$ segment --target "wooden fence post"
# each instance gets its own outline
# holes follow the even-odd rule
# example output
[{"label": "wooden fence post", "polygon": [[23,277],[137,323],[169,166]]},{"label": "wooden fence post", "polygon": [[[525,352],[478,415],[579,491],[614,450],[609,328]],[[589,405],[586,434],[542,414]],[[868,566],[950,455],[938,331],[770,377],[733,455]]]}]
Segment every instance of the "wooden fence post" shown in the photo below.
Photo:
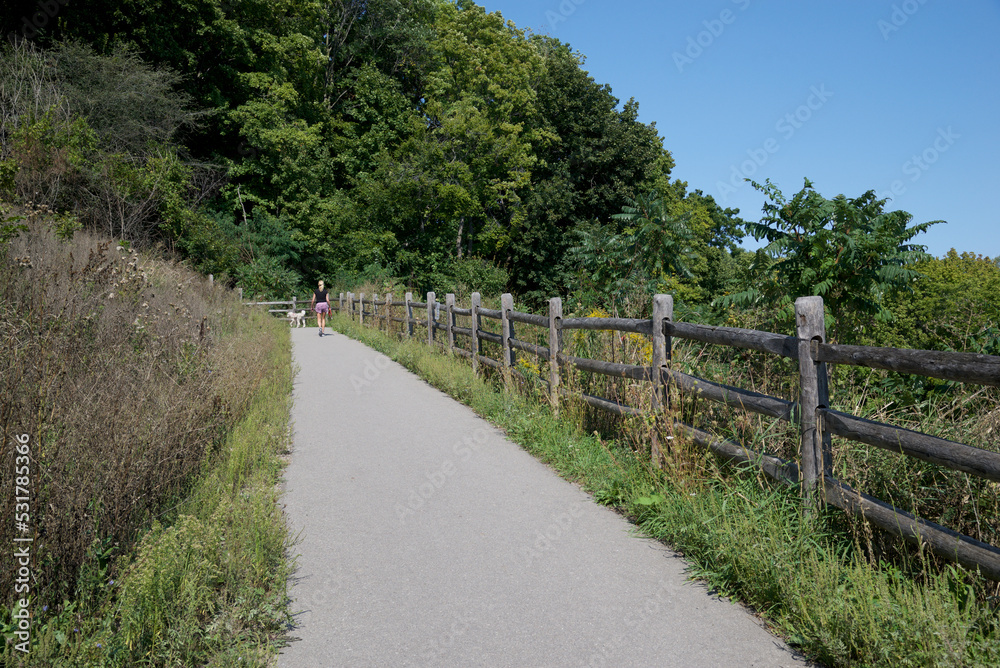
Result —
[{"label": "wooden fence post", "polygon": [[664,374],[667,369],[671,353],[671,339],[665,335],[663,325],[665,321],[672,321],[673,315],[673,300],[672,295],[658,294],[653,297],[652,322],[652,389],[651,406],[654,412],[654,420],[651,438],[651,458],[654,466],[660,467],[662,462],[662,445],[657,427],[660,421],[662,410],[669,405],[669,396],[664,379]]},{"label": "wooden fence post", "polygon": [[554,416],[558,417],[559,409],[560,372],[558,357],[561,348],[561,333],[562,305],[561,298],[555,297],[549,300],[549,380],[549,392],[551,408]]},{"label": "wooden fence post", "polygon": [[392,317],[393,295],[390,293],[386,295],[386,307],[385,311],[386,315],[386,333],[391,335],[393,325],[394,325]]},{"label": "wooden fence post", "polygon": [[455,294],[449,292],[446,296],[446,330],[448,342],[448,347],[449,353],[453,353],[455,345],[454,320]]},{"label": "wooden fence post", "polygon": [[338,313],[343,316],[344,308],[344,303],[345,293],[340,291],[338,302]]},{"label": "wooden fence post", "polygon": [[512,386],[512,369],[515,363],[513,350],[510,344],[510,339],[514,336],[513,327],[509,317],[510,312],[513,311],[513,296],[509,293],[503,293],[501,297],[502,351],[502,361],[505,384],[509,390]]},{"label": "wooden fence post", "polygon": [[829,435],[824,436],[817,413],[818,408],[827,407],[829,403],[825,364],[815,361],[812,354],[812,342],[825,343],[825,326],[823,300],[817,296],[796,298],[795,309],[798,343],[800,383],[800,400],[799,404],[801,437],[800,444],[800,466],[805,506],[808,513],[814,512],[822,496],[822,489],[817,490],[817,485],[822,485],[827,463],[831,459]]},{"label": "wooden fence post", "polygon": [[373,326],[377,331],[380,327],[379,322],[379,312],[377,303],[378,301],[378,293],[373,293],[371,302],[372,304],[372,320]]},{"label": "wooden fence post", "polygon": [[243,297],[243,291],[242,287],[237,287],[238,294],[238,298],[242,303]]},{"label": "wooden fence post", "polygon": [[472,366],[474,373],[478,374],[479,370],[479,350],[480,350],[478,333],[480,328],[480,324],[479,309],[481,305],[481,294],[475,291],[471,296],[471,321],[472,335],[471,340]]},{"label": "wooden fence post", "polygon": [[354,296],[352,292],[347,292],[347,309],[349,318],[353,321],[354,317]]},{"label": "wooden fence post", "polygon": [[297,302],[297,299],[293,294],[292,299],[292,307],[291,309],[293,313],[297,310],[296,306]]},{"label": "wooden fence post", "polygon": [[364,326],[364,293],[359,293],[358,307],[359,321],[359,325]]},{"label": "wooden fence post", "polygon": [[412,306],[412,292],[406,292],[404,297],[405,305],[406,326],[405,330],[407,338],[412,338],[414,333],[413,307]]},{"label": "wooden fence post", "polygon": [[436,296],[435,292],[427,292],[427,317],[428,339],[428,345],[433,347],[435,336],[434,328],[435,320],[434,313],[436,302]]}]

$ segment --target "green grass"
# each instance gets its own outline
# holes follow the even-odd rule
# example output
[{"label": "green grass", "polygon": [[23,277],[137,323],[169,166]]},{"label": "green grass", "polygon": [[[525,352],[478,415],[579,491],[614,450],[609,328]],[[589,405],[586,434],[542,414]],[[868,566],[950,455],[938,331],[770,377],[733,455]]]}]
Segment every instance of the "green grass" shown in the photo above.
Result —
[{"label": "green grass", "polygon": [[811,521],[802,517],[797,489],[773,485],[753,471],[727,465],[682,442],[673,444],[663,470],[653,470],[641,448],[632,447],[645,425],[627,425],[619,438],[584,433],[575,417],[583,413],[578,407],[566,406],[561,421],[554,418],[542,399],[511,393],[473,373],[467,361],[430,350],[425,343],[395,340],[336,315],[331,324],[337,329],[394,359],[504,430],[512,440],[594,495],[596,501],[622,510],[647,534],[666,542],[687,557],[691,576],[703,579],[718,593],[738,599],[758,611],[772,628],[807,655],[831,666],[1000,666],[1000,619],[995,608],[977,601],[977,588],[986,588],[978,578],[955,566],[931,572],[926,562],[905,571],[891,564],[871,561],[837,511],[827,511]]},{"label": "green grass", "polygon": [[[135,550],[112,565],[93,560],[81,576],[77,601],[64,603],[60,613],[34,625],[31,654],[14,653],[8,644],[0,658],[5,665],[46,666],[265,666],[271,663],[290,620],[286,588],[291,566],[287,560],[288,530],[278,504],[281,457],[287,450],[292,376],[289,339],[286,327],[273,327],[268,335],[272,343],[261,379],[241,419],[205,464],[182,500],[147,531]],[[107,579],[117,572],[117,580]]]},{"label": "green grass", "polygon": [[155,527],[140,545],[138,558],[127,570],[117,608],[118,630],[108,641],[113,665],[129,666],[156,656],[150,665],[265,665],[275,650],[275,642],[288,624],[286,585],[290,569],[285,553],[288,540],[284,519],[279,509],[277,484],[282,467],[280,455],[287,451],[291,382],[290,348],[284,332],[271,360],[272,375],[262,383],[245,418],[239,423],[177,512],[177,520],[170,528]]}]

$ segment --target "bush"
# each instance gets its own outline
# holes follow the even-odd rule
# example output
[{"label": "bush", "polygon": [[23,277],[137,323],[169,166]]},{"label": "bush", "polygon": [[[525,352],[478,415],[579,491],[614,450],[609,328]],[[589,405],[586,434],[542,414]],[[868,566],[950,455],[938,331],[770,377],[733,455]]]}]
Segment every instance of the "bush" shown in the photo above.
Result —
[{"label": "bush", "polygon": [[[95,543],[103,554],[120,554],[167,501],[181,493],[240,412],[257,377],[252,371],[257,349],[242,350],[237,357],[221,347],[215,330],[237,315],[246,317],[234,299],[178,265],[144,258],[120,245],[81,232],[62,242],[50,227],[52,220],[35,210],[25,212],[29,229],[0,250],[0,420],[7,434],[28,433],[35,444],[32,478],[32,524],[43,538],[36,543],[37,604],[56,604],[73,595],[80,568],[95,555]],[[14,590],[11,570],[0,573],[0,584],[8,610]],[[13,494],[0,499],[0,511],[13,516]],[[13,453],[5,448],[0,466],[13,471]],[[10,523],[0,528],[0,539],[11,541],[13,528]]]},{"label": "bush", "polygon": [[938,350],[954,350],[995,354],[999,344],[997,330],[1000,326],[1000,266],[997,261],[968,252],[959,254],[953,248],[944,257],[928,259],[915,267],[923,276],[913,283],[911,293],[899,296],[892,308],[896,317],[893,327],[880,332],[880,338],[890,346]]},{"label": "bush", "polygon": [[176,228],[198,200],[215,189],[218,179],[202,178],[213,169],[183,163],[177,135],[185,128],[194,127],[199,115],[189,108],[190,100],[173,89],[180,79],[176,74],[148,66],[132,52],[120,47],[107,56],[95,54],[89,47],[69,44],[44,53],[23,42],[16,46],[0,45],[0,105],[3,109],[3,131],[0,135],[0,194],[14,200],[74,214],[82,223],[108,234],[138,242],[149,242],[159,236],[162,223]]},{"label": "bush", "polygon": [[480,292],[485,295],[495,296],[505,291],[509,281],[509,273],[505,270],[484,259],[473,257],[467,257],[456,260],[454,267],[455,283],[452,290],[460,298],[465,298],[473,292]]}]

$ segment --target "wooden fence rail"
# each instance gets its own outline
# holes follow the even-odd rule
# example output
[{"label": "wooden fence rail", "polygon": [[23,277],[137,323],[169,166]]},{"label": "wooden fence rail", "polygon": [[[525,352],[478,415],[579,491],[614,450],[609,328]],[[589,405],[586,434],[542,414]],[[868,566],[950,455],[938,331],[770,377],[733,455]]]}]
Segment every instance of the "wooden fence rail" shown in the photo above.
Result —
[{"label": "wooden fence rail", "polygon": [[308,306],[310,298],[299,299],[293,296],[290,300],[255,302],[244,302],[244,306],[268,306],[268,312],[275,313],[288,313],[294,311],[306,310],[306,317],[313,317],[309,312]]},{"label": "wooden fence rail", "polygon": [[[561,300],[550,299],[548,316],[515,311],[511,294],[502,295],[501,310],[483,308],[479,293],[473,293],[469,308],[459,307],[450,293],[442,305],[432,291],[423,303],[414,301],[410,292],[401,303],[389,296],[341,294],[334,308],[352,318],[392,333],[399,324],[402,336],[414,338],[417,327],[425,327],[426,342],[471,360],[474,370],[486,365],[502,372],[506,383],[512,383],[516,351],[532,354],[548,362],[548,377],[537,377],[548,389],[552,409],[558,412],[560,400],[571,396],[599,409],[622,415],[641,415],[644,411],[608,398],[568,392],[561,384],[565,368],[650,383],[652,406],[661,425],[670,385],[679,392],[795,424],[799,429],[799,462],[787,461],[673,420],[672,428],[698,446],[730,460],[754,465],[777,481],[800,485],[805,509],[811,513],[821,501],[857,515],[908,541],[926,544],[933,552],[979,571],[988,578],[1000,581],[1000,549],[920,518],[853,489],[833,477],[831,436],[835,435],[994,481],[1000,481],[1000,453],[831,410],[826,364],[848,364],[982,385],[1000,386],[1000,356],[827,344],[820,296],[796,299],[796,336],[673,321],[673,303],[670,295],[655,295],[651,319],[597,318],[563,318]],[[800,395],[796,402],[706,380],[670,368],[672,338],[763,352],[798,361]],[[562,332],[566,330],[606,330],[650,336],[653,349],[651,367],[577,357],[562,351]],[[547,329],[549,346],[541,346],[516,336],[514,323]],[[651,450],[654,465],[661,465],[659,433],[653,430]],[[483,354],[482,341],[500,346],[500,360]],[[500,332],[483,329],[483,319],[496,321]],[[470,327],[458,326],[456,317],[470,317]],[[415,318],[414,309],[424,309],[427,314]],[[270,306],[297,303],[293,301],[265,303]],[[403,317],[396,317],[393,309],[403,309]],[[457,344],[459,339],[468,342],[468,349]]]},{"label": "wooden fence rail", "polygon": [[813,347],[813,357],[819,361],[855,365],[903,373],[916,374],[948,380],[983,385],[1000,386],[1000,357],[979,354],[855,346],[815,343]]}]

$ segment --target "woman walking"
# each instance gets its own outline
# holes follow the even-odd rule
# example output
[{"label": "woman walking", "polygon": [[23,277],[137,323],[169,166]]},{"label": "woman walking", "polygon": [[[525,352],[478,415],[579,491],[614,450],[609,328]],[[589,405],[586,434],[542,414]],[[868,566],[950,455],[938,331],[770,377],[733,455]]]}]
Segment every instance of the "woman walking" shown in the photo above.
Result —
[{"label": "woman walking", "polygon": [[330,308],[328,298],[328,293],[325,288],[323,280],[318,280],[318,289],[314,290],[314,294],[310,303],[310,308],[315,310],[317,317],[317,322],[320,330],[319,335],[321,338],[324,334],[326,314],[330,312]]}]

